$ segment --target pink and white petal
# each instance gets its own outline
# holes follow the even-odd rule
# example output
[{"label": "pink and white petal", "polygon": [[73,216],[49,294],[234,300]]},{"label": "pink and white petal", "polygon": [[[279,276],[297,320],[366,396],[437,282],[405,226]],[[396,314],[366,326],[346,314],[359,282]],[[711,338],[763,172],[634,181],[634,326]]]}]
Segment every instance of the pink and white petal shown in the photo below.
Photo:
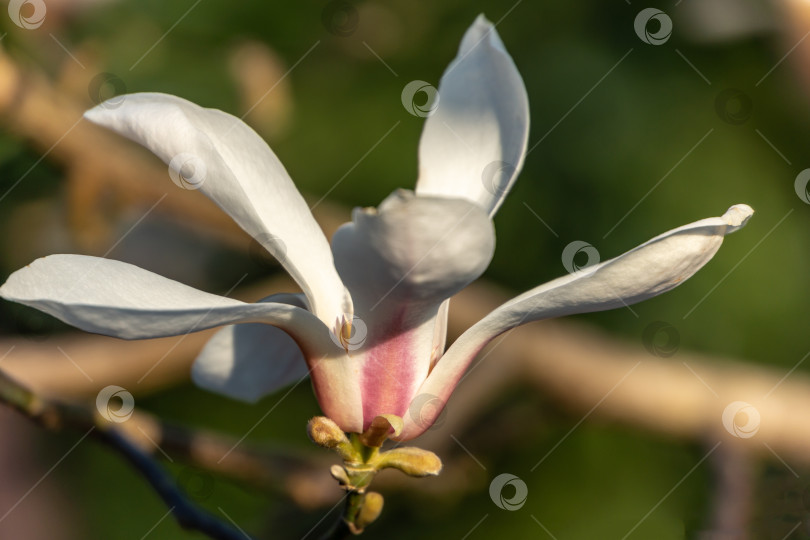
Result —
[{"label": "pink and white petal", "polygon": [[481,14],[466,32],[457,56],[444,73],[438,89],[439,100],[435,112],[426,119],[419,147],[419,175],[415,191],[420,195],[438,195],[465,198],[478,204],[492,216],[497,210],[516,179],[522,167],[527,147],[529,123],[528,98],[521,76],[492,24]]},{"label": "pink and white petal", "polygon": [[321,409],[326,416],[338,424],[343,431],[350,433],[362,433],[367,426],[364,422],[362,386],[362,378],[356,360],[342,348],[336,347],[337,355],[325,355],[319,358],[311,356],[307,356],[307,362],[310,369],[310,376],[315,394]]},{"label": "pink and white petal", "polygon": [[308,354],[319,355],[335,351],[328,329],[309,311],[291,305],[274,303],[249,304],[197,290],[127,263],[82,255],[53,255],[37,260],[12,274],[0,289],[0,294],[3,298],[36,308],[85,331],[128,339],[140,339],[184,334],[222,325],[243,322],[261,322],[279,327],[291,335]]},{"label": "pink and white petal", "polygon": [[[693,275],[711,259],[722,244],[724,236],[743,227],[754,211],[748,205],[734,205],[721,217],[704,219],[664,233],[618,257],[554,280],[529,291],[503,304],[470,328],[453,343],[418,392],[436,396],[441,403],[445,403],[472,360],[490,340],[509,329],[533,321],[566,315],[618,308],[642,301],[672,289]],[[422,433],[432,419],[423,419],[420,425],[407,417],[400,440],[412,439]],[[438,416],[442,409],[438,406],[434,416]]]},{"label": "pink and white petal", "polygon": [[[191,370],[192,380],[201,388],[239,400],[255,403],[262,398],[290,384],[296,383],[308,376],[309,370],[303,354],[295,341],[281,329],[262,323],[245,323],[223,327],[212,337],[195,360]],[[259,302],[290,304],[305,309],[306,305],[303,295],[277,294],[264,299]]]},{"label": "pink and white petal", "polygon": [[432,369],[444,353],[446,344],[448,324],[450,299],[446,299],[439,307],[435,321],[434,332],[433,346],[431,354],[430,371]]},{"label": "pink and white petal", "polygon": [[387,414],[404,415],[415,392],[429,372],[433,350],[437,342],[437,315],[444,301],[475,279],[486,269],[494,250],[494,233],[491,220],[479,206],[465,200],[440,197],[421,197],[405,191],[397,191],[385,200],[378,209],[355,209],[352,222],[340,228],[333,238],[333,251],[340,276],[352,292],[357,318],[354,325],[358,335],[347,342],[346,351],[361,379],[365,428],[378,415]]},{"label": "pink and white petal", "polygon": [[199,189],[234,219],[237,223],[275,256],[306,293],[314,313],[330,327],[345,314],[352,314],[351,298],[336,273],[328,243],[305,202],[279,160],[259,135],[238,118],[218,110],[204,108],[178,97],[156,93],[140,93],[117,97],[114,107],[104,103],[84,113],[86,118],[146,147],[168,164],[173,181],[191,189]]}]

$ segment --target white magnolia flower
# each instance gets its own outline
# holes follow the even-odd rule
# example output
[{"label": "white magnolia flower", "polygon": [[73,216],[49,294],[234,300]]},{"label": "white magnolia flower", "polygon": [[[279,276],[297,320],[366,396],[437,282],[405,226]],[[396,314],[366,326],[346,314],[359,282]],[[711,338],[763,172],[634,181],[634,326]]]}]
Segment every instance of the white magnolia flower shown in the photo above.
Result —
[{"label": "white magnolia flower", "polygon": [[493,254],[495,242],[492,218],[521,170],[528,142],[528,102],[522,79],[492,25],[482,15],[465,34],[458,55],[441,78],[439,107],[426,121],[419,148],[419,174],[415,192],[396,191],[376,209],[355,209],[352,222],[338,229],[330,247],[282,164],[257,134],[236,117],[163,94],[132,94],[114,107],[99,106],[85,113],[87,118],[145,146],[169,164],[171,175],[187,177],[275,256],[305,292],[299,295],[277,295],[251,304],[199,291],[123,262],[78,255],[52,255],[14,273],[0,289],[3,298],[32,306],[86,331],[132,339],[170,336],[225,325],[208,343],[194,364],[192,376],[201,387],[252,402],[309,373],[322,411],[346,432],[363,432],[377,415],[392,414],[404,418],[404,428],[396,440],[415,438],[431,425],[473,358],[492,338],[519,325],[544,318],[623,307],[668,291],[691,276],[714,256],[725,235],[742,227],[753,212],[747,205],[732,206],[722,217],[709,218],[671,230],[618,257],[541,285],[507,302],[469,329],[445,351],[448,299],[483,273]]}]

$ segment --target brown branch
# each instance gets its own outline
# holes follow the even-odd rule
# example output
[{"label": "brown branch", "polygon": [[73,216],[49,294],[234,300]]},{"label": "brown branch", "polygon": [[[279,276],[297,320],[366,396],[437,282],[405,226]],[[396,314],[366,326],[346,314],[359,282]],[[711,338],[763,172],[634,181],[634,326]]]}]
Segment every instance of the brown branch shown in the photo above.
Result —
[{"label": "brown branch", "polygon": [[749,532],[753,505],[755,478],[755,466],[747,450],[738,446],[722,445],[708,459],[713,474],[712,513],[708,529],[701,534],[700,540],[719,540],[733,538],[737,540],[747,540],[750,536]]},{"label": "brown branch", "polygon": [[[802,462],[810,461],[810,422],[803,415],[810,407],[810,380],[795,374],[780,384],[783,373],[756,367],[741,361],[722,361],[681,351],[670,359],[653,358],[641,347],[618,342],[570,321],[534,324],[512,333],[466,380],[449,405],[457,422],[467,425],[486,403],[480,396],[490,396],[518,378],[529,380],[576,412],[586,412],[610,391],[611,395],[593,414],[672,435],[702,440],[707,436],[717,436],[734,443],[755,446],[759,452],[765,442],[775,450]],[[172,188],[164,165],[140,148],[86,122],[78,121],[89,103],[81,103],[58,92],[46,78],[30,68],[21,67],[0,49],[0,120],[14,132],[69,170],[69,177],[88,183],[91,192],[96,181],[115,187],[128,203],[153,204],[157,196],[170,192],[160,209],[185,218],[184,223],[205,222],[210,233],[228,236],[227,242],[247,246],[247,239],[225,215],[199,194]],[[452,336],[458,334],[508,297],[485,286],[470,287],[453,300],[450,325]],[[735,439],[724,432],[720,421],[724,407],[734,400],[746,400],[756,407],[763,417],[759,431],[752,439]],[[186,370],[190,358],[205,339],[204,335],[189,336],[175,375],[166,379],[166,385],[177,381]],[[330,211],[321,203],[315,215],[329,235],[347,214],[344,210]],[[138,347],[135,343],[115,344],[110,339],[105,346],[114,347],[115,354]],[[433,430],[425,439],[448,438],[439,430]],[[77,197],[81,208],[99,197]],[[611,388],[633,369],[632,373],[615,390]],[[22,379],[27,375],[22,367],[14,374]],[[152,361],[155,357],[145,354],[141,357]],[[702,382],[684,364],[700,375]],[[463,389],[475,386],[475,393]],[[81,374],[72,377],[74,384]]]},{"label": "brown branch", "polygon": [[[216,329],[173,337],[133,341],[83,333],[71,333],[33,338],[19,337],[0,339],[0,354],[3,370],[38,394],[66,399],[81,399],[95,396],[101,388],[111,384],[120,385],[132,391],[137,387],[139,396],[188,381],[192,361]],[[240,288],[232,296],[237,300],[254,301],[270,294],[299,290],[292,280],[285,276],[266,280],[258,286]]]},{"label": "brown branch", "polygon": [[[89,252],[103,253],[115,239],[106,237],[111,227],[103,227],[93,216],[110,215],[112,209],[121,211],[135,207],[149,208],[163,197],[155,212],[175,216],[185,226],[203,230],[205,234],[234,248],[247,250],[251,240],[235,223],[210,201],[196,192],[177,188],[169,179],[167,167],[154,156],[136,144],[82,119],[83,112],[96,104],[88,101],[81,102],[59,90],[40,72],[16,63],[0,46],[0,121],[14,134],[25,140],[55,163],[63,167],[68,181],[68,209],[74,237]],[[318,221],[324,229],[335,230],[344,220],[344,211],[325,202],[319,204]],[[99,197],[103,193],[114,197],[112,206],[108,197]]]},{"label": "brown branch", "polygon": [[[587,413],[597,404],[592,417],[612,420],[658,433],[702,442],[713,440],[746,448],[754,455],[773,457],[771,450],[787,460],[810,464],[810,418],[806,413],[810,408],[810,377],[799,373],[786,374],[775,369],[760,367],[739,359],[721,359],[681,350],[669,359],[651,355],[640,343],[627,343],[584,324],[563,320],[534,323],[515,330],[505,340],[496,339],[473,364],[472,370],[448,403],[447,421],[442,428],[429,431],[422,441],[435,445],[448,445],[449,429],[464,429],[505,389],[516,384],[530,383],[578,416]],[[492,286],[479,283],[467,288],[452,300],[450,314],[450,333],[455,336],[511,296]],[[734,401],[744,401],[754,406],[761,415],[758,431],[750,438],[733,437],[724,427],[722,420],[724,409]]]},{"label": "brown branch", "polygon": [[[564,321],[534,324],[514,332],[477,363],[449,403],[446,425],[429,431],[419,443],[441,451],[453,447],[448,434],[468,427],[494,397],[510,385],[531,383],[577,415],[583,415],[599,404],[592,417],[617,421],[667,435],[699,441],[716,440],[750,449],[751,453],[769,456],[768,447],[784,458],[810,463],[810,422],[804,412],[810,409],[810,379],[795,373],[782,382],[785,373],[753,366],[741,360],[721,360],[682,351],[667,360],[652,356],[639,344],[622,343],[583,325]],[[75,193],[73,205],[85,213],[97,198],[95,182],[115,187],[126,204],[151,204],[169,188],[170,194],[160,209],[186,218],[184,222],[203,222],[226,243],[247,246],[248,240],[222,213],[197,194],[174,189],[167,183],[165,166],[132,145],[82,121],[71,130],[85,106],[60,96],[43,77],[19,67],[0,51],[0,119],[16,133],[43,151],[54,147],[49,157],[69,170],[73,189],[87,190],[90,195]],[[456,336],[509,296],[480,283],[462,292],[452,301],[450,334]],[[33,364],[21,359],[35,347],[21,347],[20,361],[16,361],[17,349],[6,361],[16,376],[53,393],[68,393],[74,385],[87,395],[99,387],[80,382],[82,375],[49,348],[46,353],[72,373],[69,383],[61,386]],[[750,439],[734,438],[724,430],[721,420],[723,410],[731,401],[747,401],[757,408],[762,418],[758,433]],[[138,351],[144,366],[155,362],[174,341],[149,349],[136,349],[141,343],[120,342],[104,338],[85,337],[99,340],[98,367],[128,351]],[[163,381],[167,386],[187,377],[188,365],[207,335],[190,335],[178,348],[176,364],[168,359],[163,364],[177,367]],[[339,210],[337,219],[326,218],[321,204],[315,214],[329,234],[346,214]],[[77,355],[77,363],[92,355]],[[391,486],[400,481],[391,476]],[[36,354],[46,355],[45,347]]]},{"label": "brown branch", "polygon": [[[427,432],[417,443],[446,457],[457,449],[449,434],[468,430],[498,395],[518,384],[531,384],[576,415],[583,415],[609,394],[590,417],[607,419],[669,435],[701,442],[712,439],[748,448],[752,454],[772,458],[768,445],[782,458],[800,463],[810,463],[810,421],[803,413],[810,409],[810,379],[796,372],[780,383],[785,373],[756,366],[740,360],[721,360],[681,350],[671,358],[654,357],[640,344],[625,343],[587,326],[570,321],[547,321],[519,329],[486,350],[450,400],[444,424]],[[128,372],[129,361],[109,362],[110,357],[123,358],[147,347],[150,342],[129,342],[86,335],[76,341],[99,342],[93,362],[85,362],[83,352],[73,359],[99,383],[90,386],[82,374],[54,350],[53,344],[37,349],[36,357],[28,357],[26,348],[16,349],[2,362],[22,381],[46,389],[52,367],[84,389],[83,395],[94,395],[105,384],[122,384],[121,379],[137,378],[171,346],[170,340],[150,349],[148,361],[132,359],[131,373],[105,379],[99,375],[107,370]],[[230,458],[213,470],[247,482],[261,477],[263,487],[276,486],[281,482],[297,502],[308,507],[334,504],[339,494],[329,489],[331,479],[320,470],[303,466],[280,471],[281,477],[251,475],[250,468],[229,470]],[[508,297],[506,293],[479,282],[456,296],[451,305],[450,334],[454,337]],[[722,411],[732,401],[749,401],[763,416],[759,431],[750,439],[733,438],[722,426]],[[198,443],[189,443],[193,431],[168,442],[181,455],[204,468],[212,467],[222,454],[198,451]],[[416,489],[422,492],[455,490],[451,482],[414,482],[396,475],[382,475],[377,483],[387,489]],[[184,343],[195,342],[178,359],[172,378],[164,381],[166,385],[187,379],[190,362],[207,336],[191,334]],[[462,465],[447,459],[444,478],[458,470],[459,484],[473,486]],[[267,290],[284,290],[284,281],[271,281]],[[164,435],[149,432],[153,439],[163,446]]]},{"label": "brown branch", "polygon": [[[162,452],[195,466],[263,490],[279,490],[288,491],[288,479],[292,477],[314,477],[321,474],[328,479],[327,472],[332,463],[329,456],[315,450],[285,449],[258,447],[230,436],[204,429],[194,429],[165,421],[143,412],[136,412],[132,417],[117,426],[125,435],[145,453],[160,459]],[[313,498],[307,492],[307,500],[302,502],[301,506],[309,507],[321,504],[317,497]],[[333,488],[335,482],[330,478],[317,486]]]}]

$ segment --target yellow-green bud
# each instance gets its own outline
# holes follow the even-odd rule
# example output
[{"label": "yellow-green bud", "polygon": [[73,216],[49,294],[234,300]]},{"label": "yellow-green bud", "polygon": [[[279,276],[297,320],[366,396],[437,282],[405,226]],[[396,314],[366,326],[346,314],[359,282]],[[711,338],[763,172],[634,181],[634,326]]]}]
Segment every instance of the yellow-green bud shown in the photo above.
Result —
[{"label": "yellow-green bud", "polygon": [[389,468],[395,468],[400,470],[406,474],[417,477],[432,476],[438,475],[442,468],[442,463],[438,456],[432,452],[414,447],[401,447],[380,454],[376,465],[378,469]]},{"label": "yellow-green bud", "polygon": [[308,434],[310,438],[314,443],[327,448],[333,448],[343,442],[348,442],[346,435],[334,421],[326,417],[316,416],[309,421],[307,428]]},{"label": "yellow-green bud", "polygon": [[354,458],[354,450],[347,436],[337,424],[329,418],[321,416],[316,416],[310,420],[307,426],[307,431],[308,435],[313,442],[318,445],[326,448],[333,449],[344,459],[350,459]]},{"label": "yellow-green bud", "polygon": [[355,520],[354,524],[359,533],[361,531],[367,526],[376,520],[382,512],[384,503],[383,496],[376,492],[369,492],[364,495],[363,503]]}]

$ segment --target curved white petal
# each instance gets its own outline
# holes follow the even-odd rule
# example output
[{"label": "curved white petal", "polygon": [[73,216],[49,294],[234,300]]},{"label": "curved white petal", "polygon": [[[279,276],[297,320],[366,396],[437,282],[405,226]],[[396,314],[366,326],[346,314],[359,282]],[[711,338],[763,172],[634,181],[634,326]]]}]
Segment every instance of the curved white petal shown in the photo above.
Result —
[{"label": "curved white petal", "polygon": [[[208,342],[194,362],[191,373],[192,380],[200,387],[235,399],[254,403],[266,396],[290,384],[297,383],[308,375],[309,369],[302,353],[296,342],[284,330],[265,324],[255,322],[228,326],[218,331]],[[262,300],[261,302],[290,304],[306,309],[306,304],[302,295],[278,294]]]},{"label": "curved white petal", "polygon": [[203,292],[123,262],[80,255],[52,255],[38,260],[12,274],[0,290],[0,296],[41,310],[85,331],[129,339],[139,339],[177,335],[237,322],[261,322],[277,326],[293,336],[302,348],[316,355],[334,351],[328,329],[310,312],[294,306],[272,303],[247,304],[239,301]]},{"label": "curved white petal", "polygon": [[240,119],[218,110],[204,108],[178,97],[156,93],[141,93],[117,97],[115,106],[104,103],[86,112],[85,117],[147,147],[170,166],[170,175],[175,182],[192,189],[199,189],[225,211],[243,228],[275,256],[306,293],[315,314],[330,327],[345,314],[352,314],[351,299],[336,273],[328,243],[304,201],[280,161],[262,139]]},{"label": "curved white petal", "polygon": [[434,331],[433,346],[431,354],[431,358],[430,369],[432,369],[444,353],[447,337],[450,299],[446,299],[440,306],[438,310],[435,322]]},{"label": "curved white petal", "polygon": [[[541,285],[503,304],[469,329],[452,344],[418,392],[435,396],[444,403],[476,354],[494,337],[512,328],[532,321],[566,315],[618,308],[647,299],[672,289],[693,275],[713,257],[722,243],[724,236],[741,228],[754,212],[746,205],[734,205],[721,217],[705,219],[667,232],[618,257]],[[406,416],[404,430],[399,439],[406,440],[418,435],[431,423],[423,419],[420,426]],[[441,411],[441,406],[435,409],[436,417]]]},{"label": "curved white petal", "polygon": [[348,342],[347,353],[360,374],[365,424],[382,414],[405,415],[408,404],[430,369],[433,349],[445,336],[436,315],[445,301],[485,271],[494,251],[494,232],[491,220],[479,206],[463,199],[414,196],[411,192],[397,191],[375,209],[355,209],[352,222],[340,228],[333,238],[333,250],[338,271],[351,292],[364,334],[362,342]]},{"label": "curved white petal", "polygon": [[481,15],[465,34],[457,56],[444,73],[439,86],[437,110],[426,121],[419,145],[419,176],[415,191],[421,195],[438,195],[467,198],[486,209],[491,217],[495,213],[513,184],[523,164],[528,138],[529,118],[527,94],[521,77],[492,24]]}]

